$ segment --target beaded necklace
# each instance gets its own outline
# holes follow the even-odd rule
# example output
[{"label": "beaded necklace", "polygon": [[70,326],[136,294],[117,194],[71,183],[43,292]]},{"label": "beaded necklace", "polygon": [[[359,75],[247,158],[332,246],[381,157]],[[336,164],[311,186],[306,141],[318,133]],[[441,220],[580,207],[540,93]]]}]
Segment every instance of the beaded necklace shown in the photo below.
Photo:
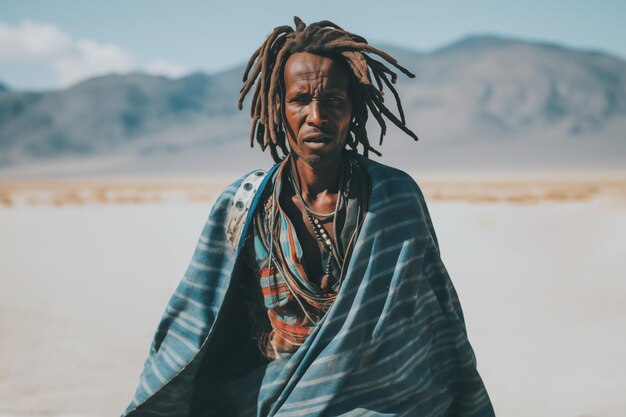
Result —
[{"label": "beaded necklace", "polygon": [[[321,225],[333,221],[335,234],[330,247],[321,247],[322,275],[327,271],[332,272],[326,286],[310,281],[302,261],[304,255],[303,248],[298,242],[294,226],[278,200],[284,191],[291,197],[301,191],[295,185],[298,172],[284,171],[289,168],[289,158],[284,161],[275,174],[272,188],[268,190],[268,195],[254,220],[254,237],[248,244],[258,269],[258,281],[269,321],[266,325],[258,325],[254,332],[262,352],[270,359],[276,358],[279,353],[293,352],[304,342],[337,298],[352,251],[367,209],[370,189],[368,179],[354,158],[346,152],[342,157],[344,166],[340,174],[338,202],[333,213],[308,213],[306,204],[296,201],[298,207],[305,223],[310,222]],[[329,233],[319,227],[307,228],[307,232],[312,234],[316,231],[325,242],[323,231],[328,238]],[[334,245],[339,249],[332,253]],[[285,189],[294,186],[293,190]]]},{"label": "beaded necklace", "polygon": [[[300,203],[306,212],[306,216],[317,240],[321,246],[322,250],[327,254],[327,261],[325,267],[324,274],[321,280],[322,288],[326,287],[326,284],[332,279],[332,267],[334,262],[338,270],[343,263],[343,259],[339,254],[337,242],[330,235],[322,225],[330,220],[334,221],[335,216],[343,206],[344,199],[349,188],[349,184],[351,177],[351,165],[348,164],[350,171],[346,176],[346,164],[344,159],[340,170],[339,183],[340,184],[335,210],[329,213],[320,213],[313,210],[308,206],[303,197],[298,182],[294,177],[294,169],[290,170],[289,178],[296,195]],[[339,281],[342,277],[335,277]]]}]

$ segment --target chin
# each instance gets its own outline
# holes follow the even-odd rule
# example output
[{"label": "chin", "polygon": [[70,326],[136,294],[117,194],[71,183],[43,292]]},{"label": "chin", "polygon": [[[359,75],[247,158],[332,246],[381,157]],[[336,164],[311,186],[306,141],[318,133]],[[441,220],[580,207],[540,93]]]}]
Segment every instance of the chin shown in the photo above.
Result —
[{"label": "chin", "polygon": [[340,160],[341,151],[337,152],[333,150],[332,152],[309,152],[305,154],[300,154],[296,156],[301,159],[309,165],[313,167],[327,166],[330,163]]},{"label": "chin", "polygon": [[326,159],[324,155],[318,154],[308,154],[304,155],[297,155],[297,157],[311,166],[318,166],[323,165],[324,160]]}]

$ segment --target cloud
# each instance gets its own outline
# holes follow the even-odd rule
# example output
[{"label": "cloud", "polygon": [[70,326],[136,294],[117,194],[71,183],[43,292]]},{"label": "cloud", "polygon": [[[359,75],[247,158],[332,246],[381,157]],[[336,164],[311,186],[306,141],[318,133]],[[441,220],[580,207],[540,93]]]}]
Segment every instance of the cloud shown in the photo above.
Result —
[{"label": "cloud", "polygon": [[0,23],[0,62],[8,62],[31,61],[46,60],[70,52],[72,48],[72,40],[70,36],[60,30],[54,25],[38,23],[30,21],[24,21],[18,26],[14,27]]},{"label": "cloud", "polygon": [[185,67],[163,60],[159,60],[140,66],[132,55],[121,47],[110,43],[103,43],[92,40],[75,38],[54,25],[26,20],[15,26],[6,25],[0,22],[0,63],[5,62],[31,64],[47,64],[54,71],[59,86],[64,87],[94,76],[112,73],[127,73],[133,71],[142,71],[155,75],[164,75],[170,77],[179,77],[189,72]]},{"label": "cloud", "polygon": [[57,73],[61,85],[65,86],[90,77],[112,73],[126,73],[132,71],[135,67],[135,63],[133,57],[126,51],[112,44],[102,44],[88,40],[80,40],[74,42],[73,49],[73,53],[58,57],[54,60],[52,64]]},{"label": "cloud", "polygon": [[145,66],[145,70],[148,74],[155,75],[161,75],[166,76],[172,78],[177,78],[187,74],[190,72],[189,69],[183,66],[166,61],[162,60],[158,60],[151,63]]}]

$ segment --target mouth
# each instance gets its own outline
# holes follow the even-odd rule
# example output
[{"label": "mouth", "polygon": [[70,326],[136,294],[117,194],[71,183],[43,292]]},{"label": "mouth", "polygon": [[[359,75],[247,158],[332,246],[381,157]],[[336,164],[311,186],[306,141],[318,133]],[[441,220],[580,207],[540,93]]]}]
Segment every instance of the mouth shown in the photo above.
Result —
[{"label": "mouth", "polygon": [[303,142],[309,144],[326,144],[332,142],[333,138],[327,135],[311,135],[311,136],[304,137]]},{"label": "mouth", "polygon": [[307,147],[312,150],[319,150],[323,149],[327,146],[333,142],[333,138],[326,136],[311,136],[303,139],[303,144]]}]

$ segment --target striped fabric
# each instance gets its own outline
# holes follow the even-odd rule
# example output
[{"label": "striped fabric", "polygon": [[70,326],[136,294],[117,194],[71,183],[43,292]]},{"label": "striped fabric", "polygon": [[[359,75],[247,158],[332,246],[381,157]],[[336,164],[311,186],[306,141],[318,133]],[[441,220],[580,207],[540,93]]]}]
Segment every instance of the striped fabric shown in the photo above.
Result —
[{"label": "striped fabric", "polygon": [[[360,157],[359,161],[371,179],[372,192],[368,210],[341,289],[334,304],[298,351],[257,371],[257,386],[236,392],[241,405],[238,415],[255,416],[439,416],[462,417],[495,415],[475,364],[475,357],[466,335],[462,313],[456,293],[440,258],[437,241],[422,193],[408,174]],[[212,409],[210,401],[197,408],[199,394],[207,391],[200,385],[211,378],[211,368],[201,367],[209,358],[221,320],[218,316],[235,293],[233,274],[241,260],[242,239],[235,255],[226,242],[224,223],[240,180],[229,187],[214,205],[188,270],[171,300],[159,326],[134,399],[124,414],[135,416],[223,416],[228,414]]]},{"label": "striped fabric", "polygon": [[[268,329],[262,326],[256,331],[260,347],[266,357],[273,360],[296,351],[301,346],[334,301],[340,284],[333,276],[327,289],[322,289],[315,283],[310,280],[303,261],[304,253],[293,224],[283,208],[279,197],[289,175],[290,159],[286,158],[271,179],[274,189],[273,193],[264,204],[266,210],[258,210],[254,220],[254,236],[247,242],[254,247],[245,250],[252,253],[248,264],[255,271],[263,298],[264,309],[271,325]],[[346,165],[350,184],[361,180],[361,170],[347,153],[349,159]],[[355,231],[358,216],[354,215],[349,217],[343,215],[336,230]],[[360,191],[368,184],[360,184],[350,188],[354,193],[346,193],[346,204],[365,204],[361,195],[355,196],[354,190]],[[272,262],[270,266],[270,218],[278,217],[276,237],[274,244]],[[337,238],[338,252],[343,254],[348,249],[346,239]]]}]

